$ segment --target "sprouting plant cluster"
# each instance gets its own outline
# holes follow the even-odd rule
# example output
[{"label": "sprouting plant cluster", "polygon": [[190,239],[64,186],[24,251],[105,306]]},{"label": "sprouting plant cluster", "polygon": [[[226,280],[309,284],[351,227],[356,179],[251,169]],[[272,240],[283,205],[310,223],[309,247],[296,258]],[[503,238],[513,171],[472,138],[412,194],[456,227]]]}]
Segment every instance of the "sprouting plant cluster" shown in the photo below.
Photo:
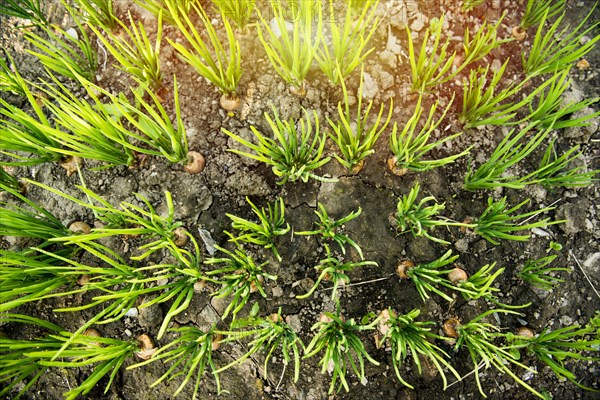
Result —
[{"label": "sprouting plant cluster", "polygon": [[[17,106],[0,96],[0,234],[27,239],[25,248],[0,250],[0,327],[11,324],[30,325],[41,334],[25,340],[0,336],[0,396],[23,396],[48,369],[92,368],[92,373],[64,394],[70,400],[87,394],[101,382],[107,393],[121,368],[133,369],[160,362],[167,369],[151,386],[175,379],[175,397],[191,386],[195,398],[209,373],[219,394],[223,391],[219,375],[253,357],[263,356],[263,374],[276,359],[293,372],[293,382],[299,382],[305,360],[316,356],[321,372],[330,376],[329,394],[351,389],[351,375],[366,383],[366,365],[384,363],[373,351],[388,351],[398,382],[413,389],[404,372],[413,364],[420,376],[426,364],[435,367],[447,389],[449,377],[466,380],[451,362],[457,353],[471,360],[478,390],[485,396],[480,370],[494,367],[539,398],[546,396],[521,376],[536,373],[539,364],[585,390],[571,366],[576,361],[599,361],[600,325],[595,317],[586,324],[535,333],[524,327],[511,332],[500,325],[500,317],[523,317],[521,310],[532,304],[504,304],[497,283],[508,267],[485,263],[469,275],[449,248],[436,260],[397,260],[394,278],[414,287],[423,303],[433,297],[454,305],[465,301],[485,309],[467,322],[453,316],[442,324],[422,320],[420,307],[403,313],[390,307],[349,319],[342,313],[342,296],[360,269],[381,268],[361,247],[351,226],[361,221],[360,205],[344,216],[317,201],[314,226],[300,228],[286,219],[286,203],[282,195],[263,205],[245,198],[251,213],[246,218],[228,213],[231,224],[226,245],[204,243],[210,255],[176,217],[176,204],[169,191],[164,191],[163,212],[141,193],[133,201],[114,204],[88,188],[81,172],[84,160],[95,168],[139,167],[147,156],[161,157],[193,174],[203,171],[205,160],[200,153],[190,151],[177,78],[167,87],[160,56],[168,45],[178,58],[219,90],[221,107],[234,119],[241,103],[244,56],[241,37],[254,35],[270,65],[300,99],[310,90],[309,72],[316,67],[343,96],[324,124],[321,110],[302,109],[301,118],[288,118],[274,105],[261,122],[249,125],[250,138],[230,127],[220,131],[238,147],[227,150],[269,166],[281,186],[312,180],[331,183],[337,179],[322,170],[334,157],[350,176],[358,174],[376,150],[380,137],[388,138],[388,172],[399,177],[453,165],[458,158],[467,158],[474,146],[450,151],[457,138],[477,134],[475,128],[511,127],[483,162],[470,161],[463,187],[465,191],[502,189],[517,192],[535,183],[549,189],[586,187],[596,180],[599,171],[587,169],[579,146],[561,149],[560,129],[587,126],[600,112],[580,114],[599,99],[563,103],[573,64],[585,56],[600,38],[589,15],[574,28],[563,25],[565,1],[529,0],[513,38],[502,38],[501,25],[506,15],[465,32],[459,45],[444,34],[444,16],[432,19],[421,37],[406,26],[407,78],[415,103],[401,124],[393,99],[365,101],[365,60],[375,51],[370,42],[383,23],[378,0],[354,1],[343,5],[331,0],[292,1],[212,0],[212,8],[197,0],[134,0],[155,17],[156,27],[138,22],[129,12],[119,19],[112,0],[60,1],[77,28],[69,31],[47,20],[40,0],[5,0],[0,13],[29,21],[24,37],[46,73],[38,81],[24,78],[9,55],[0,59],[0,90],[22,98],[24,105]],[[444,215],[447,203],[422,193],[419,181],[397,198],[396,210],[387,210],[395,235],[410,233],[445,247],[458,236],[483,238],[493,246],[505,241],[528,241],[531,231],[566,222],[553,219],[554,206],[529,209],[530,198],[513,203],[514,197],[489,195],[480,213],[458,222]],[[268,288],[279,280],[274,266],[292,266],[281,246],[296,240],[316,241],[320,251],[308,274],[313,279],[293,297],[304,302],[323,291],[334,306],[308,329],[299,330],[279,309],[266,316],[258,306],[268,299]],[[103,337],[100,330],[135,311],[158,304],[166,310],[157,332],[130,340]],[[8,172],[8,168],[37,166],[55,161],[80,177],[79,197]],[[54,313],[85,313],[90,317],[73,333],[54,323],[20,313],[28,304],[79,295],[83,302],[54,309]],[[556,254],[526,261],[517,274],[522,282],[548,291],[565,280],[557,275],[571,270],[557,265]],[[201,294],[228,302],[219,321],[208,327],[173,326],[174,318],[188,311],[193,298]],[[42,190],[84,209],[95,218],[93,227],[80,221],[67,226],[47,208],[31,199],[24,187]],[[129,90],[115,95],[95,80],[100,64],[98,45],[130,79]],[[506,78],[514,59],[492,68],[484,61],[504,46],[514,45],[521,34],[531,35],[531,46],[522,49],[517,81]],[[221,351],[242,342],[243,354],[225,363]],[[449,98],[438,95],[448,82],[463,82]],[[464,0],[461,11],[467,13],[484,2]],[[523,160],[540,160],[531,173]],[[113,243],[126,243],[126,251],[116,251]],[[357,86],[351,79],[360,66]]]}]

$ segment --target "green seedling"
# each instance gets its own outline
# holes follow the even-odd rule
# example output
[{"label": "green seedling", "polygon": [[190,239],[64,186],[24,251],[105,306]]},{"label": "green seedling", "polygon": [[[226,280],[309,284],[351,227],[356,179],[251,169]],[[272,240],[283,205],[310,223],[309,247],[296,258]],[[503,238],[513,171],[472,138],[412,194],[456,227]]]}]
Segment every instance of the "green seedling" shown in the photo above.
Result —
[{"label": "green seedling", "polygon": [[[592,361],[596,362],[600,361],[600,357],[594,356],[588,356],[584,353],[597,353],[600,345],[600,340],[597,336],[598,332],[598,328],[591,323],[583,327],[576,324],[552,331],[548,329],[543,330],[540,334],[536,335],[529,331],[530,335],[525,336],[517,334],[509,337],[517,345],[517,349],[522,348],[529,354],[546,364],[556,376],[562,379],[567,379],[576,386],[585,390],[597,391],[580,383],[578,378],[572,371],[567,368],[566,361],[571,360],[578,362],[583,361]],[[515,357],[519,356],[518,350],[514,350]]]},{"label": "green seedling", "polygon": [[421,311],[416,308],[403,315],[399,315],[390,308],[380,313],[378,325],[379,331],[383,335],[378,341],[379,347],[387,342],[391,348],[393,367],[400,383],[414,390],[414,387],[401,376],[400,369],[407,361],[409,354],[420,375],[422,374],[422,365],[421,360],[423,356],[436,367],[444,383],[444,390],[447,386],[446,369],[460,380],[460,376],[450,363],[448,354],[434,343],[435,340],[444,340],[445,338],[432,332],[431,326],[436,324],[432,322],[423,322],[415,321]]},{"label": "green seedling", "polygon": [[231,152],[271,165],[273,173],[280,178],[279,184],[283,185],[289,181],[294,182],[298,180],[306,182],[311,178],[321,181],[333,181],[333,180],[315,175],[313,171],[329,162],[330,157],[322,158],[326,139],[326,133],[320,134],[319,122],[316,112],[313,110],[314,126],[314,133],[310,113],[304,109],[305,119],[300,119],[299,124],[292,119],[286,121],[280,119],[275,109],[273,109],[273,120],[266,112],[264,115],[275,139],[266,136],[253,126],[250,127],[259,144],[254,144],[222,127],[222,131],[237,142],[254,151],[254,154],[235,149],[230,149]]},{"label": "green seedling", "polygon": [[232,252],[225,249],[219,246],[215,245],[218,250],[226,254],[229,257],[219,258],[209,258],[205,260],[205,264],[210,265],[220,264],[222,265],[219,269],[206,271],[206,275],[215,283],[221,285],[221,288],[211,295],[217,298],[223,298],[233,294],[233,299],[223,312],[222,319],[224,319],[231,313],[234,319],[237,314],[247,303],[252,293],[257,292],[263,297],[267,297],[263,287],[263,283],[265,279],[275,281],[278,277],[268,273],[264,268],[268,263],[266,262],[259,264],[239,246]]},{"label": "green seedling", "polygon": [[115,15],[113,5],[113,0],[76,0],[75,2],[83,13],[89,24],[104,28],[106,30],[113,30],[117,28],[120,22],[117,16]]},{"label": "green seedling", "polygon": [[356,242],[342,232],[344,224],[358,217],[361,214],[362,210],[359,206],[359,209],[338,220],[331,219],[322,203],[318,203],[318,209],[314,211],[320,221],[317,222],[318,230],[295,232],[296,235],[319,235],[326,241],[334,241],[339,245],[343,254],[345,254],[345,245],[348,244],[354,248],[362,259],[364,259],[362,251]]},{"label": "green seedling", "polygon": [[542,24],[545,20],[550,19],[564,10],[565,2],[567,0],[528,0],[525,11],[521,20],[520,25],[521,29],[525,30]]},{"label": "green seedling", "polygon": [[[413,236],[418,237],[423,236],[433,241],[444,244],[449,244],[449,242],[439,238],[435,237],[428,232],[438,226],[456,226],[468,228],[474,227],[472,224],[462,223],[452,221],[444,217],[436,217],[440,212],[445,209],[445,203],[438,203],[433,196],[426,196],[417,204],[417,199],[420,189],[419,183],[416,183],[408,195],[404,195],[399,200],[397,204],[397,210],[394,216],[394,220],[397,234],[403,234],[411,231]],[[433,203],[430,205],[426,204]]]},{"label": "green seedling", "polygon": [[484,238],[491,243],[495,245],[500,244],[497,240],[501,239],[505,240],[526,241],[530,238],[530,234],[517,235],[516,232],[528,230],[534,228],[544,228],[550,225],[566,222],[564,221],[556,221],[550,222],[550,217],[536,222],[524,223],[536,215],[555,209],[552,207],[548,207],[524,213],[518,214],[519,210],[531,200],[527,199],[511,208],[507,210],[506,196],[495,202],[491,196],[488,199],[488,206],[481,215],[475,222],[474,232]]},{"label": "green seedling", "polygon": [[[284,15],[285,7],[281,0],[274,0],[269,3],[276,23],[271,26],[271,21],[267,21],[261,13],[259,13],[260,22],[257,26],[258,36],[273,67],[280,76],[291,86],[292,91],[302,97],[306,94],[306,84],[305,79],[316,56],[319,46],[319,41],[322,35],[322,13],[320,0],[313,0],[301,1],[296,4],[298,8],[290,30],[288,30],[287,23]],[[317,20],[317,27],[313,27],[315,16]]]},{"label": "green seedling", "polygon": [[268,204],[267,209],[263,207],[259,208],[255,206],[246,196],[246,200],[250,205],[252,209],[260,221],[257,223],[241,218],[231,214],[226,214],[232,221],[232,227],[237,230],[242,234],[231,239],[235,242],[243,242],[256,244],[267,249],[270,248],[277,259],[281,262],[281,257],[274,243],[275,237],[283,235],[290,231],[290,225],[285,222],[285,208],[282,196],[272,204]]},{"label": "green seedling", "polygon": [[398,263],[396,274],[402,279],[411,279],[424,303],[429,297],[429,292],[436,293],[447,301],[453,301],[452,297],[440,290],[437,286],[442,286],[455,291],[464,291],[456,286],[446,277],[453,269],[442,269],[452,263],[460,256],[456,255],[452,256],[452,250],[448,250],[446,253],[436,260],[425,264],[415,264],[409,260],[404,260]]},{"label": "green seedling", "polygon": [[101,30],[91,25],[89,26],[95,33],[97,37],[114,57],[117,62],[116,67],[132,75],[155,90],[160,88],[162,84],[162,76],[160,66],[160,52],[163,28],[162,19],[162,12],[159,12],[157,24],[157,30],[154,45],[150,40],[143,25],[141,22],[135,23],[129,12],[129,19],[130,27],[119,21],[122,31],[124,35],[112,33],[111,31],[106,31],[107,37],[103,36]]},{"label": "green seedling", "polygon": [[294,370],[294,383],[298,382],[300,369],[300,349],[304,350],[304,345],[291,326],[284,321],[281,315],[281,308],[279,308],[278,313],[274,313],[265,318],[257,317],[258,310],[256,302],[250,317],[234,321],[231,328],[237,330],[229,331],[218,331],[226,338],[219,343],[224,343],[241,340],[243,338],[251,337],[253,339],[248,343],[249,349],[242,356],[238,357],[232,362],[221,368],[214,373],[218,373],[237,365],[259,352],[265,353],[265,359],[263,365],[264,376],[268,376],[268,365],[277,350],[281,349],[284,367],[290,364],[293,356]]},{"label": "green seedling", "polygon": [[528,77],[538,76],[539,75],[559,72],[570,67],[575,62],[583,57],[594,48],[595,44],[600,38],[600,33],[584,41],[583,39],[594,32],[600,24],[598,20],[585,30],[582,28],[594,11],[593,8],[590,12],[574,29],[568,25],[559,31],[558,29],[564,18],[564,13],[544,32],[545,25],[552,8],[548,8],[545,12],[544,16],[541,20],[529,52],[527,56],[523,52],[522,57],[523,69]]},{"label": "green seedling", "polygon": [[[491,189],[499,187],[505,187],[515,189],[521,189],[528,185],[539,183],[540,179],[537,175],[545,170],[545,168],[539,169],[524,176],[518,177],[507,173],[508,170],[527,157],[545,140],[552,130],[552,127],[532,132],[536,127],[537,123],[530,123],[524,128],[517,132],[514,128],[509,132],[495,149],[487,161],[476,169],[470,168],[464,178],[464,186],[466,190]],[[525,143],[519,143],[526,139]]]},{"label": "green seedling", "polygon": [[553,139],[548,146],[545,153],[540,162],[536,175],[542,185],[548,188],[557,187],[573,188],[576,187],[585,187],[590,185],[596,180],[600,170],[586,171],[585,165],[580,165],[569,169],[569,165],[577,160],[580,160],[583,156],[583,152],[578,152],[579,146],[575,146],[569,149],[559,157],[555,148],[555,139]]},{"label": "green seedling", "polygon": [[478,388],[483,397],[487,397],[484,392],[480,380],[480,362],[487,369],[491,366],[499,371],[508,375],[514,379],[518,384],[540,398],[544,399],[545,397],[529,385],[514,372],[510,368],[511,365],[520,367],[531,373],[536,373],[536,371],[518,361],[518,358],[510,351],[514,347],[501,346],[496,344],[497,340],[504,338],[506,334],[500,333],[500,328],[493,324],[483,321],[483,319],[494,313],[514,314],[522,315],[514,311],[503,309],[491,309],[481,314],[474,318],[468,323],[462,324],[455,318],[446,321],[444,325],[444,330],[447,335],[456,339],[455,349],[467,348],[472,362]]},{"label": "green seedling", "polygon": [[504,13],[493,26],[486,21],[482,24],[474,35],[471,34],[468,26],[466,27],[463,46],[465,59],[470,63],[473,63],[483,59],[493,50],[504,44],[513,40],[514,39],[498,39],[497,36],[498,29],[507,13]]},{"label": "green seedling", "polygon": [[[174,42],[168,39],[171,46],[178,52],[182,59],[190,65],[201,75],[217,87],[226,98],[231,99],[237,98],[238,85],[242,74],[240,45],[234,34],[232,27],[227,19],[223,19],[227,40],[226,47],[219,37],[216,29],[212,24],[210,19],[204,10],[196,1],[192,2],[192,8],[200,19],[205,35],[201,35],[188,13],[183,9],[184,3],[167,1],[165,4],[177,27],[187,40],[192,49],[189,49],[181,43]],[[205,43],[202,37],[208,36],[210,44]]]},{"label": "green seedling", "polygon": [[181,376],[183,379],[173,394],[174,397],[178,396],[191,381],[194,388],[192,398],[196,398],[204,374],[209,366],[217,386],[217,391],[221,393],[219,376],[216,372],[217,368],[212,358],[213,352],[219,345],[219,337],[213,326],[207,333],[195,327],[182,327],[169,330],[170,332],[179,333],[178,337],[156,351],[150,359],[127,367],[128,370],[159,361],[171,364],[166,372],[150,386],[152,388],[165,381],[170,381]]},{"label": "green seedling", "polygon": [[[32,25],[41,26],[45,26],[49,24],[42,6],[42,0],[4,0],[0,5],[0,15],[14,17],[29,20]],[[27,28],[27,26],[23,26],[20,28]]]},{"label": "green seedling", "polygon": [[256,0],[211,0],[218,10],[220,14],[234,22],[239,30],[244,31],[251,20],[255,12]]},{"label": "green seedling", "polygon": [[330,31],[331,38],[326,37],[325,31],[319,31],[321,45],[315,57],[321,70],[334,85],[343,84],[345,79],[360,65],[375,48],[365,50],[378,25],[379,19],[374,15],[380,0],[366,0],[356,9],[350,4],[346,4],[344,18],[339,24],[337,17],[342,11],[338,9],[339,3],[329,0],[328,3],[331,20],[327,25]]},{"label": "green seedling", "polygon": [[394,156],[388,160],[388,166],[392,172],[398,175],[403,175],[409,170],[420,172],[450,164],[458,158],[468,154],[472,146],[460,153],[446,157],[428,160],[424,159],[425,156],[448,141],[460,136],[462,132],[456,133],[442,138],[436,141],[430,142],[431,135],[436,131],[446,115],[452,104],[452,100],[448,105],[438,119],[434,121],[434,117],[439,101],[436,101],[429,111],[427,119],[417,131],[424,109],[421,105],[422,101],[422,95],[420,95],[414,112],[399,134],[395,122],[390,139],[390,149]]},{"label": "green seedling", "polygon": [[[95,365],[93,372],[78,386],[64,393],[66,399],[73,400],[90,392],[102,378],[108,376],[108,380],[103,393],[107,393],[124,362],[139,350],[137,342],[101,337],[97,334],[81,335],[76,336],[51,323],[27,316],[15,314],[3,314],[1,319],[3,323],[11,322],[35,324],[52,332],[39,339],[25,340],[17,340],[5,338],[0,339],[0,382],[12,381],[0,391],[2,395],[8,394],[10,390],[30,376],[30,381],[19,392],[20,397],[48,368],[77,368]],[[61,360],[55,360],[57,352],[63,354]],[[69,344],[65,350],[60,349],[65,344]]]},{"label": "green seedling", "polygon": [[341,80],[344,102],[344,107],[339,101],[338,108],[339,121],[336,123],[328,118],[328,122],[333,131],[328,135],[337,145],[340,151],[341,157],[335,154],[335,158],[346,168],[349,173],[358,173],[364,165],[367,156],[374,153],[373,149],[377,140],[387,127],[391,118],[393,107],[393,101],[391,98],[387,116],[383,120],[384,104],[381,105],[375,121],[369,125],[369,114],[373,105],[373,101],[370,101],[365,110],[362,106],[364,75],[361,69],[361,83],[358,90],[357,97],[357,108],[355,118],[351,114],[350,107],[348,103],[348,95],[345,83]]},{"label": "green seedling", "polygon": [[321,272],[315,283],[307,293],[303,295],[295,296],[299,299],[305,299],[311,296],[319,286],[322,280],[332,281],[333,285],[331,299],[337,299],[337,292],[338,288],[350,283],[350,278],[346,274],[358,267],[369,266],[377,266],[377,263],[372,261],[350,262],[343,262],[340,258],[332,256],[329,247],[325,245],[327,257],[319,262],[315,269]]},{"label": "green seedling", "polygon": [[486,1],[484,0],[463,0],[462,3],[461,7],[461,11],[466,13],[471,11],[478,6],[484,3]]},{"label": "green seedling", "polygon": [[[339,311],[335,314],[324,311],[320,320],[310,329],[317,332],[305,350],[304,358],[310,358],[325,350],[319,363],[323,375],[329,368],[333,368],[329,393],[339,392],[342,387],[348,392],[349,386],[346,377],[349,365],[361,382],[365,380],[364,365],[364,359],[375,365],[380,364],[367,353],[359,336],[360,332],[374,329],[375,321],[367,325],[358,325],[353,319],[345,320]],[[355,358],[359,360],[357,364]]]},{"label": "green seedling", "polygon": [[14,176],[8,172],[0,165],[0,192],[4,191],[3,186],[13,190],[15,192],[22,193],[23,189],[18,179]]},{"label": "green seedling", "polygon": [[518,273],[519,277],[531,285],[544,290],[551,290],[559,284],[564,282],[564,280],[557,277],[554,274],[560,271],[571,272],[569,268],[557,267],[552,267],[548,265],[556,259],[557,255],[552,255],[536,259],[531,259],[525,262],[523,268]]},{"label": "green seedling", "polygon": [[184,15],[189,15],[192,9],[192,4],[196,2],[196,0],[134,0],[136,4],[150,12],[158,19],[162,13],[163,20],[173,26],[177,26],[176,19],[181,20]]},{"label": "green seedling", "polygon": [[[27,92],[29,91],[28,84],[18,71],[18,68],[10,54],[3,49],[3,52],[6,57],[6,60],[0,57],[0,91],[7,91],[24,97],[28,97]],[[4,109],[9,107],[8,103],[2,103]]]},{"label": "green seedling", "polygon": [[43,33],[48,36],[48,40],[33,31],[27,31],[25,38],[39,51],[27,50],[27,52],[35,56],[41,61],[44,66],[53,71],[72,79],[76,79],[76,75],[73,71],[87,80],[93,81],[98,65],[97,55],[92,45],[92,41],[82,25],[75,16],[74,12],[69,8],[68,9],[78,26],[78,30],[73,32],[68,32],[57,26],[42,26]]}]

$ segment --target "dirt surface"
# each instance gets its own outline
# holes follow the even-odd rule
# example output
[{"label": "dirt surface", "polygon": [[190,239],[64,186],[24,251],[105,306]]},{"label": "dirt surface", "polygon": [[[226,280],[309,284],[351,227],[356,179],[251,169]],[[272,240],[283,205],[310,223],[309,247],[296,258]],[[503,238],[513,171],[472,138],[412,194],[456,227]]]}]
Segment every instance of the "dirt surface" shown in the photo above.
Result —
[{"label": "dirt surface", "polygon": [[[470,155],[447,167],[398,177],[387,172],[386,161],[389,155],[389,130],[383,134],[363,170],[356,176],[348,176],[334,158],[318,173],[337,178],[335,183],[310,182],[279,185],[269,167],[226,151],[240,146],[220,131],[222,127],[249,139],[251,125],[268,132],[263,114],[274,106],[284,118],[300,118],[303,108],[316,111],[321,122],[336,116],[341,93],[315,68],[309,75],[308,95],[302,100],[290,94],[281,78],[274,72],[254,32],[238,32],[243,54],[242,110],[229,117],[219,106],[219,92],[176,56],[175,51],[165,44],[161,55],[166,88],[172,88],[173,75],[177,75],[181,105],[191,150],[202,151],[208,163],[200,175],[191,175],[162,159],[150,158],[139,168],[118,167],[94,171],[94,162],[87,162],[82,171],[87,186],[115,205],[122,201],[140,204],[133,193],[144,195],[158,210],[165,211],[164,191],[172,192],[177,218],[201,242],[198,229],[207,229],[218,244],[230,248],[224,231],[232,229],[226,213],[253,218],[245,196],[261,207],[281,196],[286,204],[286,219],[296,232],[314,228],[317,201],[323,204],[333,218],[340,218],[361,207],[362,215],[345,226],[345,232],[361,246],[366,260],[376,261],[378,266],[358,268],[349,274],[353,285],[341,290],[341,310],[345,317],[360,320],[364,315],[390,307],[402,314],[419,307],[421,321],[434,321],[434,331],[441,333],[441,323],[451,316],[467,321],[491,307],[483,301],[465,302],[460,296],[450,303],[435,295],[423,303],[411,281],[400,280],[395,273],[397,260],[408,258],[417,263],[433,261],[452,248],[466,272],[473,273],[487,263],[507,268],[497,280],[501,302],[514,305],[532,302],[521,317],[498,315],[497,324],[509,331],[525,324],[536,331],[586,323],[600,307],[597,289],[600,285],[600,185],[568,190],[530,186],[523,190],[465,191],[462,184],[468,166],[483,163],[506,132],[503,128],[472,129],[433,154],[442,157],[473,145]],[[445,390],[436,370],[426,365],[421,377],[413,365],[405,365],[404,378],[416,388],[405,388],[395,377],[389,349],[376,349],[371,330],[362,336],[367,351],[380,365],[366,364],[367,383],[348,373],[350,391],[327,396],[330,378],[317,364],[319,356],[302,361],[299,383],[293,383],[292,367],[284,370],[279,355],[270,366],[268,376],[263,376],[261,355],[221,374],[222,399],[463,399],[481,399],[473,374],[453,384]],[[373,40],[376,49],[365,62],[365,97],[378,105],[394,98],[393,120],[402,125],[412,113],[416,99],[405,92],[410,81],[405,24],[416,30],[420,21],[446,14],[446,36],[461,36],[465,26],[477,27],[485,19],[495,21],[505,10],[507,14],[499,34],[507,38],[524,11],[523,1],[503,0],[497,9],[493,0],[465,15],[459,11],[459,2],[417,1],[406,8],[403,2],[381,0],[378,11],[382,20]],[[388,219],[401,195],[407,194],[417,181],[421,186],[421,196],[432,195],[447,206],[443,215],[459,222],[484,211],[488,196],[498,199],[506,195],[511,206],[529,198],[528,211],[550,206],[556,207],[542,216],[567,222],[536,231],[527,242],[503,241],[496,247],[483,239],[453,228],[436,230],[434,234],[452,243],[448,247],[410,234],[397,236]],[[279,263],[268,250],[247,246],[257,259],[268,261],[267,272],[278,276],[277,282],[265,281],[266,299],[254,294],[264,316],[282,309],[282,313],[307,345],[314,333],[310,330],[322,312],[335,310],[327,282],[307,301],[294,298],[307,290],[318,276],[314,267],[324,256],[324,247],[316,238],[288,234],[276,242],[283,260]],[[142,368],[120,372],[106,395],[102,382],[85,399],[169,399],[178,385],[178,380],[149,387],[167,368],[158,362]],[[568,267],[570,272],[557,275],[566,281],[551,291],[538,290],[523,282],[517,274],[526,260],[545,256],[551,240],[563,246],[554,265]],[[169,304],[142,309],[137,316],[99,327],[104,336],[131,339],[144,332],[155,336]],[[23,397],[27,399],[61,399],[63,393],[84,380],[91,370],[52,369]],[[45,318],[73,332],[94,313],[55,313],[54,308],[87,302],[87,296],[58,298],[20,308],[19,312]],[[588,127],[555,132],[560,151],[580,143],[588,169],[600,169],[599,118]],[[538,374],[524,377],[535,389],[548,391],[555,399],[592,399],[600,397],[557,378],[543,365],[526,356],[522,362],[537,367]],[[196,294],[187,310],[175,318],[174,326],[207,326],[218,321],[229,299],[215,299],[207,292]],[[70,176],[58,164],[12,169],[18,177],[27,177],[82,199],[77,173]],[[44,206],[67,225],[79,219],[94,225],[93,213],[32,185],[26,195]],[[570,95],[580,99],[600,96],[600,48],[596,47],[586,58],[592,67],[584,70],[572,69]],[[26,42],[14,41],[19,32],[9,30],[15,21],[0,17],[3,47],[15,57],[18,70],[30,79],[43,73],[41,66],[22,50]],[[510,378],[492,369],[481,371],[482,384],[489,399],[529,399],[534,397]],[[445,105],[456,92],[455,108],[443,124],[453,133],[461,129],[456,119],[462,92],[460,77],[426,98],[426,111],[438,95]],[[530,45],[530,39],[505,45],[483,61],[490,63],[511,57],[508,76],[520,80],[520,53]],[[102,55],[96,83],[114,92],[127,91],[128,80],[125,73],[115,69]],[[585,385],[599,389],[600,364],[586,361],[568,364]],[[575,26],[592,9],[593,1],[568,1],[566,18]],[[243,353],[245,343],[228,343],[216,352],[215,364],[223,366]],[[474,369],[465,349],[458,352],[439,342],[452,356],[452,364],[464,376]],[[217,398],[216,386],[210,374],[205,375],[198,398]],[[121,16],[128,8],[152,30],[152,17],[124,1],[117,6]],[[4,236],[3,248],[23,248],[33,244],[29,241]],[[539,150],[514,172],[526,174],[542,155]],[[116,237],[107,242],[116,251],[128,256],[128,244]],[[7,336],[24,338],[37,334],[27,329],[10,330],[0,327]],[[356,93],[360,70],[349,78],[349,92]],[[165,37],[176,38],[175,29],[166,26]],[[587,23],[600,19],[600,11],[596,8]],[[359,261],[356,251],[349,251],[345,259]],[[191,384],[178,398],[191,398]],[[158,344],[165,345],[174,337],[169,332]],[[167,253],[154,255],[152,261],[160,263]],[[172,96],[168,92],[165,105],[172,109]],[[12,95],[1,94],[13,102],[23,101]],[[330,141],[326,152],[334,154],[334,144]]]}]

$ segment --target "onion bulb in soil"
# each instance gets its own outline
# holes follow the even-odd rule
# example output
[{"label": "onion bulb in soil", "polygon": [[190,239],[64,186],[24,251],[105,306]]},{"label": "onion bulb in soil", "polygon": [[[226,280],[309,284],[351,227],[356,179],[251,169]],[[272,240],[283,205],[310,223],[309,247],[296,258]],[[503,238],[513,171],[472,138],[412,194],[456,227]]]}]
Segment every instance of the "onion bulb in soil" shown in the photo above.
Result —
[{"label": "onion bulb in soil", "polygon": [[516,26],[512,28],[512,35],[517,41],[521,41],[525,39],[527,35],[527,33],[524,29],[519,26]]},{"label": "onion bulb in soil", "polygon": [[462,269],[458,267],[453,268],[448,274],[448,278],[452,284],[456,285],[467,280],[468,276],[466,272]]},{"label": "onion bulb in soil", "polygon": [[515,331],[516,336],[525,338],[530,339],[534,338],[534,333],[530,328],[526,327],[520,327]]},{"label": "onion bulb in soil", "polygon": [[196,174],[202,172],[205,166],[206,161],[204,156],[198,152],[194,151],[188,151],[188,164],[185,165],[184,168],[185,171],[191,174]]},{"label": "onion bulb in soil", "polygon": [[388,309],[383,309],[379,314],[379,321],[377,327],[378,330],[384,337],[389,330],[389,326],[388,321],[389,323],[390,318],[396,318],[397,314],[393,311]]},{"label": "onion bulb in soil", "polygon": [[401,260],[397,265],[396,272],[398,276],[402,279],[407,279],[409,278],[408,273],[407,275],[409,269],[415,266],[414,262],[413,262],[409,260]]},{"label": "onion bulb in soil", "polygon": [[356,175],[364,168],[366,160],[364,159],[362,159],[352,167],[351,172],[354,175]]},{"label": "onion bulb in soil", "polygon": [[241,104],[241,99],[238,95],[234,94],[223,94],[220,99],[220,105],[224,110],[228,112],[232,112],[240,108]]},{"label": "onion bulb in soil", "polygon": [[300,86],[291,86],[290,85],[289,90],[291,94],[300,98],[304,98],[306,96],[307,92],[306,83],[303,81]]},{"label": "onion bulb in soil", "polygon": [[157,350],[157,349],[152,340],[147,334],[141,334],[137,339],[139,347],[139,351],[135,352],[136,356],[143,360],[147,360],[152,357],[152,356]]},{"label": "onion bulb in soil", "polygon": [[399,168],[397,165],[397,161],[398,161],[396,156],[393,156],[387,159],[387,166],[390,172],[395,175],[399,176],[403,176],[408,172],[408,168]]},{"label": "onion bulb in soil", "polygon": [[70,224],[68,228],[69,228],[69,230],[76,234],[86,234],[90,232],[91,231],[91,227],[86,223],[81,221],[75,221]]},{"label": "onion bulb in soil", "polygon": [[443,330],[445,335],[451,338],[458,338],[459,334],[457,330],[457,329],[460,325],[460,322],[458,318],[453,317],[446,320],[443,325]]},{"label": "onion bulb in soil", "polygon": [[188,241],[188,237],[185,232],[186,232],[186,228],[180,227],[174,230],[174,244],[179,247],[181,247],[185,245]]}]

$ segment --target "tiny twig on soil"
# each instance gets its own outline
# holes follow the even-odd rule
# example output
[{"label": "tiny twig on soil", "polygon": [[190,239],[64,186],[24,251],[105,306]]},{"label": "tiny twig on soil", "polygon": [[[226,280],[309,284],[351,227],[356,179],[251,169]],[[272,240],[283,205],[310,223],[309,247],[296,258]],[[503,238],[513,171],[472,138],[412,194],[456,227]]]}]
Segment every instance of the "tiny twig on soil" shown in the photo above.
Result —
[{"label": "tiny twig on soil", "polygon": [[597,296],[599,298],[600,298],[600,294],[593,284],[589,277],[586,273],[581,264],[574,254],[572,250],[569,250],[569,254],[575,261],[580,270],[581,271],[593,290]]}]

